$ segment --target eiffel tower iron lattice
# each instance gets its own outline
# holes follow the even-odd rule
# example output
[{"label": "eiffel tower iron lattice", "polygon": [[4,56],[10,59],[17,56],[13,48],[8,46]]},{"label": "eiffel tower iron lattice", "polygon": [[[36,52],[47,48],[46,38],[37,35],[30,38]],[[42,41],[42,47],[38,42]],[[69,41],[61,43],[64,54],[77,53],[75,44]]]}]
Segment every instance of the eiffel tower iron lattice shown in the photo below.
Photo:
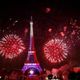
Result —
[{"label": "eiffel tower iron lattice", "polygon": [[36,71],[40,73],[42,72],[42,69],[37,59],[36,52],[34,44],[34,40],[33,27],[33,23],[32,18],[31,16],[30,27],[30,41],[28,53],[27,59],[25,63],[24,64],[23,68],[22,69],[23,73],[25,73],[25,71],[29,71],[29,74],[33,75],[34,71]]}]

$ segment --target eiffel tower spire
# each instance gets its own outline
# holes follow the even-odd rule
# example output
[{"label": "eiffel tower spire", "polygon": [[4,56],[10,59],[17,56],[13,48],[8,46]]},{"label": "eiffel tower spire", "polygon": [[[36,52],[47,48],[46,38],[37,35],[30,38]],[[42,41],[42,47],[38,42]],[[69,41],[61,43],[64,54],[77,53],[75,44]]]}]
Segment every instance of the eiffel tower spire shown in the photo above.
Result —
[{"label": "eiffel tower spire", "polygon": [[34,43],[34,39],[33,26],[32,16],[31,15],[30,28],[30,39],[29,46],[28,55],[27,59],[28,63],[38,63],[37,56],[36,58],[36,53]]},{"label": "eiffel tower spire", "polygon": [[43,71],[42,70],[39,63],[37,59],[35,47],[34,40],[33,25],[33,22],[32,17],[31,15],[30,28],[30,38],[29,47],[28,54],[26,62],[25,62],[23,67],[22,70],[24,72],[29,69],[33,69],[32,68],[36,69],[39,73]]},{"label": "eiffel tower spire", "polygon": [[29,48],[30,52],[32,50],[34,50],[34,39],[33,28],[33,24],[32,17],[31,15],[30,27],[30,43]]}]

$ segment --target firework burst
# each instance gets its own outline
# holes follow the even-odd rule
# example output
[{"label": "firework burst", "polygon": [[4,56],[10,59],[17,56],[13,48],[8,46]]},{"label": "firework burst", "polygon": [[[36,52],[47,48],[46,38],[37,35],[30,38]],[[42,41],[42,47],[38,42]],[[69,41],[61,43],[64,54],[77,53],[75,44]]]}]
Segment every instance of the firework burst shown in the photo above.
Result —
[{"label": "firework burst", "polygon": [[57,63],[62,63],[60,62],[64,61],[64,59],[66,59],[68,55],[68,49],[67,44],[62,41],[64,40],[56,39],[52,39],[46,43],[43,48],[44,56],[45,54],[46,60],[47,58],[49,62],[56,64]]},{"label": "firework burst", "polygon": [[19,36],[13,34],[9,34],[9,35],[4,36],[0,42],[0,53],[3,57],[4,55],[6,59],[7,58],[11,59],[17,56],[25,50],[25,47],[23,42],[21,38],[19,38]]},{"label": "firework burst", "polygon": [[70,23],[66,24],[67,25],[60,28],[62,28],[60,32],[60,35],[68,42],[66,43],[73,45],[71,46],[75,46],[78,42],[79,45],[80,39],[80,27],[77,20],[76,19],[72,19],[71,18]]}]

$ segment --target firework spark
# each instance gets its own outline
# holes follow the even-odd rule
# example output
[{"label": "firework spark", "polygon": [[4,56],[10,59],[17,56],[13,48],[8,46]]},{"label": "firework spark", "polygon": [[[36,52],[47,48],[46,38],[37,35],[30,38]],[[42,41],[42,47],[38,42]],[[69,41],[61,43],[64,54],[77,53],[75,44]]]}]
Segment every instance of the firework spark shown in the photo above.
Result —
[{"label": "firework spark", "polygon": [[4,36],[0,42],[0,53],[3,57],[4,55],[6,59],[7,58],[11,59],[17,56],[25,50],[25,47],[21,38],[19,38],[19,36],[13,34],[9,34],[9,35]]},{"label": "firework spark", "polygon": [[64,40],[56,39],[52,39],[46,43],[43,48],[44,54],[46,58],[47,59],[52,63],[59,63],[63,61],[65,60],[63,59],[66,59],[68,55],[68,49],[67,44],[62,41]]},{"label": "firework spark", "polygon": [[[77,20],[75,19],[73,20],[72,18],[70,22],[67,26],[67,23],[66,26],[61,27],[62,29],[62,31],[60,31],[60,35],[67,41],[67,43],[72,45],[73,46],[74,46],[78,43],[80,42],[80,27],[77,23]],[[65,38],[66,36],[66,40]]]}]

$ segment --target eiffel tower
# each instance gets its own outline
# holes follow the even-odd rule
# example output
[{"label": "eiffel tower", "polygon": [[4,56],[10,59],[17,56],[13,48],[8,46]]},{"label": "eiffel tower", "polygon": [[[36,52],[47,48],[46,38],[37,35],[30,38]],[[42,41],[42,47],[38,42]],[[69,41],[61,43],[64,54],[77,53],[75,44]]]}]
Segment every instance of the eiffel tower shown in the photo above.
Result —
[{"label": "eiffel tower", "polygon": [[28,54],[26,62],[25,62],[23,67],[22,70],[24,74],[26,70],[27,72],[28,70],[30,76],[30,74],[33,75],[34,71],[36,71],[40,73],[42,72],[42,70],[39,63],[37,59],[36,52],[34,44],[34,40],[33,27],[33,23],[32,18],[31,16],[30,27],[30,40],[29,44],[30,42],[29,47]]}]

